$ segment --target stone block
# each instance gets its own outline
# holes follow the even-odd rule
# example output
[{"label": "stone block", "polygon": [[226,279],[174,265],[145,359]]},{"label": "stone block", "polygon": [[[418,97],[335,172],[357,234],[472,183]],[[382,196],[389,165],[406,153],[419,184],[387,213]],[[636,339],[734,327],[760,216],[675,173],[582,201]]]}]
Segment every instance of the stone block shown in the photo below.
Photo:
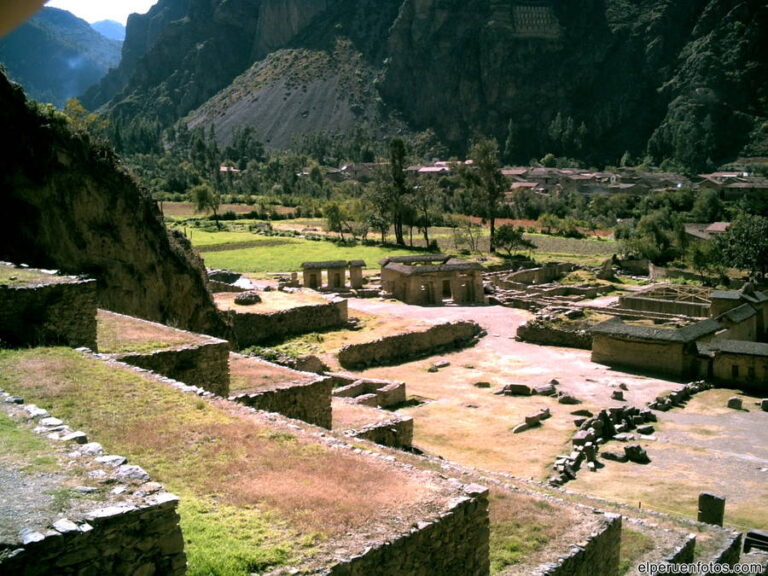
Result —
[{"label": "stone block", "polygon": [[768,412],[768,399],[762,399],[760,403],[761,410],[764,411]]},{"label": "stone block", "polygon": [[520,384],[505,384],[501,391],[503,395],[507,395],[514,396],[516,395],[527,396],[531,395],[532,391],[530,387],[526,385]]},{"label": "stone block", "polygon": [[645,450],[642,446],[635,444],[624,446],[624,451],[629,461],[641,464],[645,464],[650,463],[650,459]]},{"label": "stone block", "polygon": [[614,390],[613,392],[612,390],[611,398],[612,400],[623,401],[625,400],[623,391],[621,390]]},{"label": "stone block", "polygon": [[547,384],[534,387],[533,392],[538,395],[547,396],[553,396],[557,394],[555,387],[551,383],[547,383]]},{"label": "stone block", "polygon": [[566,405],[575,405],[580,404],[580,400],[573,396],[564,392],[558,399],[558,403]]},{"label": "stone block", "polygon": [[719,526],[723,525],[725,506],[725,498],[709,493],[700,493],[698,501],[698,521]]},{"label": "stone block", "polygon": [[655,430],[653,426],[651,425],[643,425],[637,427],[637,433],[645,435],[649,435],[653,434]]},{"label": "stone block", "polygon": [[628,461],[628,458],[626,454],[621,452],[607,451],[603,451],[599,454],[601,454],[602,458],[606,460],[624,463]]},{"label": "stone block", "polygon": [[743,406],[743,402],[741,398],[737,397],[730,397],[727,402],[727,407],[731,409],[738,410],[742,410]]}]

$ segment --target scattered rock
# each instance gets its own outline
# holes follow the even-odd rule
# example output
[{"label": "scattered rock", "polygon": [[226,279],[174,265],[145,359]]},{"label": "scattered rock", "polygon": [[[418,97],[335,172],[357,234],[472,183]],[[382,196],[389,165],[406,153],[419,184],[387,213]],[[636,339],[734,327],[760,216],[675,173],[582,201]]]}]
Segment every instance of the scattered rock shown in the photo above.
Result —
[{"label": "scattered rock", "polygon": [[481,382],[476,382],[472,385],[478,388],[485,389],[490,388],[491,386],[490,382],[480,381]]},{"label": "scattered rock", "polygon": [[595,436],[594,432],[588,429],[589,430],[581,430],[577,431],[572,440],[573,445],[578,447],[583,445],[594,440]]},{"label": "scattered rock", "polygon": [[569,394],[565,393],[561,393],[557,401],[561,404],[569,405],[573,405],[580,404],[580,400],[573,396]]},{"label": "scattered rock", "polygon": [[519,424],[512,429],[512,434],[517,434],[525,431],[531,428],[532,427],[525,423],[521,423],[523,424]]},{"label": "scattered rock", "polygon": [[615,440],[621,442],[626,442],[631,441],[635,439],[635,435],[628,433],[618,433],[612,438]]},{"label": "scattered rock", "polygon": [[236,296],[234,300],[235,304],[243,306],[248,306],[263,302],[261,296],[254,290],[244,292],[240,293]]},{"label": "scattered rock", "polygon": [[555,386],[559,385],[561,383],[556,379],[551,379],[549,382],[550,385]]},{"label": "scattered rock", "polygon": [[654,427],[651,425],[641,425],[643,426],[638,426],[637,429],[638,434],[646,435],[650,435],[654,433],[655,431]]},{"label": "scattered rock", "polygon": [[11,396],[7,398],[6,397],[5,402],[9,404],[15,404],[20,405],[24,403],[24,398],[15,396]]},{"label": "scattered rock", "polygon": [[579,428],[585,423],[586,419],[587,418],[578,418],[574,420],[574,424],[576,428]]},{"label": "scattered rock", "polygon": [[624,383],[620,383],[618,386],[621,390],[626,391],[628,390],[628,386]]},{"label": "scattered rock", "polygon": [[77,431],[79,432],[73,432],[60,437],[59,440],[66,442],[73,442],[77,444],[86,444],[88,441],[87,435],[83,432]]},{"label": "scattered rock", "polygon": [[120,478],[145,482],[150,480],[149,474],[137,465],[123,465],[119,467],[116,475]]},{"label": "scattered rock", "polygon": [[296,359],[294,365],[294,369],[301,371],[319,374],[330,371],[330,368],[318,357],[314,355],[305,355]]},{"label": "scattered rock", "polygon": [[609,451],[602,451],[601,454],[602,458],[606,460],[619,462],[624,463],[628,461],[628,456],[624,453]]},{"label": "scattered rock", "polygon": [[519,395],[522,396],[526,396],[531,395],[532,391],[530,387],[522,384],[506,384],[501,390],[498,394],[502,395],[515,396]]},{"label": "scattered rock", "polygon": [[762,399],[760,403],[761,410],[764,411],[768,412],[768,399]]},{"label": "scattered rock", "polygon": [[647,464],[651,461],[644,448],[636,444],[624,446],[624,451],[626,456],[629,461],[636,463],[643,464]]},{"label": "scattered rock", "polygon": [[578,416],[587,417],[585,418],[590,418],[594,415],[593,414],[590,410],[584,409],[582,409],[571,412],[571,415]]},{"label": "scattered rock", "polygon": [[539,386],[534,387],[533,392],[538,395],[547,396],[553,396],[557,394],[555,387],[551,383],[547,383],[547,384]]},{"label": "scattered rock", "polygon": [[437,368],[438,369],[444,368],[450,366],[451,364],[450,362],[445,360],[441,360],[434,363],[433,366]]},{"label": "scattered rock", "polygon": [[625,400],[624,395],[622,390],[614,390],[613,392],[612,390],[611,398],[612,400],[623,401]]},{"label": "scattered rock", "polygon": [[743,406],[743,402],[741,398],[737,397],[730,397],[727,402],[727,407],[731,409],[738,410],[742,410]]}]

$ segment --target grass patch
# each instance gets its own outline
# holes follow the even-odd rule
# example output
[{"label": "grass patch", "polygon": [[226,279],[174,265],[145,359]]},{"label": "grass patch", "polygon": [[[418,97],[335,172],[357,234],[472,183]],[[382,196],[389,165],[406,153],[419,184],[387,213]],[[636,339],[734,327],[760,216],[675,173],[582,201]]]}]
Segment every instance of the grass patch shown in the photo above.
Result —
[{"label": "grass patch", "polygon": [[99,352],[107,354],[114,354],[127,352],[138,353],[152,352],[180,345],[194,343],[196,339],[187,334],[162,326],[114,314],[100,309],[97,314],[97,345]]},{"label": "grass patch", "polygon": [[0,285],[16,287],[37,284],[56,284],[60,283],[71,282],[71,278],[61,276],[54,274],[48,274],[35,269],[19,268],[12,266],[0,265]]},{"label": "grass patch", "polygon": [[58,460],[50,454],[51,449],[45,440],[5,414],[0,411],[0,460],[9,460],[15,463],[21,463],[22,469],[28,472],[49,472],[55,469]]},{"label": "grass patch", "polygon": [[618,574],[622,575],[627,573],[638,563],[635,561],[654,549],[654,542],[652,537],[642,532],[633,530],[623,527],[621,534],[620,561]]},{"label": "grass patch", "polygon": [[491,489],[490,498],[490,547],[491,575],[499,574],[508,567],[523,562],[532,554],[543,548],[553,538],[568,525],[568,520],[561,517],[552,505],[542,500],[533,500]]}]

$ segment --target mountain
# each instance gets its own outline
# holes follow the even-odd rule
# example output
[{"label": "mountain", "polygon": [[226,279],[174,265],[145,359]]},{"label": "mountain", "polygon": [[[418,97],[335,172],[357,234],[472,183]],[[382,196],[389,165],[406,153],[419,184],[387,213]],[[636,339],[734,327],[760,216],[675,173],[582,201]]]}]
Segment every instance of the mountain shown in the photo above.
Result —
[{"label": "mountain", "polygon": [[162,0],[147,14],[129,18],[122,65],[86,95],[86,106],[105,106],[114,119],[150,118],[166,126],[183,117],[192,126],[214,126],[217,137],[225,144],[236,126],[253,125],[271,146],[283,146],[302,131],[346,131],[356,124],[374,125],[374,132],[385,132],[396,118],[415,131],[432,130],[454,153],[463,153],[474,134],[494,135],[506,150],[507,161],[524,161],[547,153],[575,157],[594,164],[617,163],[625,152],[640,160],[649,153],[654,161],[671,160],[696,171],[741,155],[768,155],[768,7],[759,0],[455,0]]},{"label": "mountain", "polygon": [[80,96],[87,88],[100,80],[110,68],[116,67],[120,61],[121,42],[106,38],[97,32],[86,22],[63,10],[45,7],[38,13],[7,36],[0,39],[0,62],[13,80],[22,84],[30,97],[62,107],[67,99]]},{"label": "mountain", "polygon": [[112,40],[123,42],[125,38],[126,29],[124,25],[119,22],[112,20],[103,20],[91,24],[91,27],[96,31],[105,37]]},{"label": "mountain", "polygon": [[111,149],[91,143],[87,135],[73,131],[68,120],[63,114],[25,99],[22,89],[0,73],[0,147],[0,198],[6,218],[0,230],[0,260],[38,267],[58,269],[69,274],[86,274],[96,279],[100,307],[200,332],[224,335],[226,329],[207,290],[204,266],[185,238],[166,229],[156,204],[121,166]]}]

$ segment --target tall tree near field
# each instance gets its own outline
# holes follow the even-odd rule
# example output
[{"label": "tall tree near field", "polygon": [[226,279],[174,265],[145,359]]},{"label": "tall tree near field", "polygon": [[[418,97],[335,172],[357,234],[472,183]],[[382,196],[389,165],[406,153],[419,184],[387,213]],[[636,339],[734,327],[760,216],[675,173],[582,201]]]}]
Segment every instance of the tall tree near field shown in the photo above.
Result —
[{"label": "tall tree near field", "polygon": [[406,197],[408,193],[408,188],[406,183],[405,166],[406,151],[404,141],[399,138],[394,138],[390,141],[389,150],[391,185],[391,208],[393,216],[393,223],[396,241],[397,245],[405,245],[403,230]]},{"label": "tall tree near field", "polygon": [[506,184],[500,169],[498,145],[496,139],[483,139],[473,144],[469,155],[473,164],[471,168],[465,168],[461,173],[466,184],[477,196],[490,226],[490,252],[495,254],[495,222],[498,209],[506,188]]},{"label": "tall tree near field", "polygon": [[191,189],[190,194],[195,207],[196,212],[205,212],[212,211],[217,229],[221,228],[217,213],[220,203],[220,197],[210,184],[204,183],[196,186]]}]

